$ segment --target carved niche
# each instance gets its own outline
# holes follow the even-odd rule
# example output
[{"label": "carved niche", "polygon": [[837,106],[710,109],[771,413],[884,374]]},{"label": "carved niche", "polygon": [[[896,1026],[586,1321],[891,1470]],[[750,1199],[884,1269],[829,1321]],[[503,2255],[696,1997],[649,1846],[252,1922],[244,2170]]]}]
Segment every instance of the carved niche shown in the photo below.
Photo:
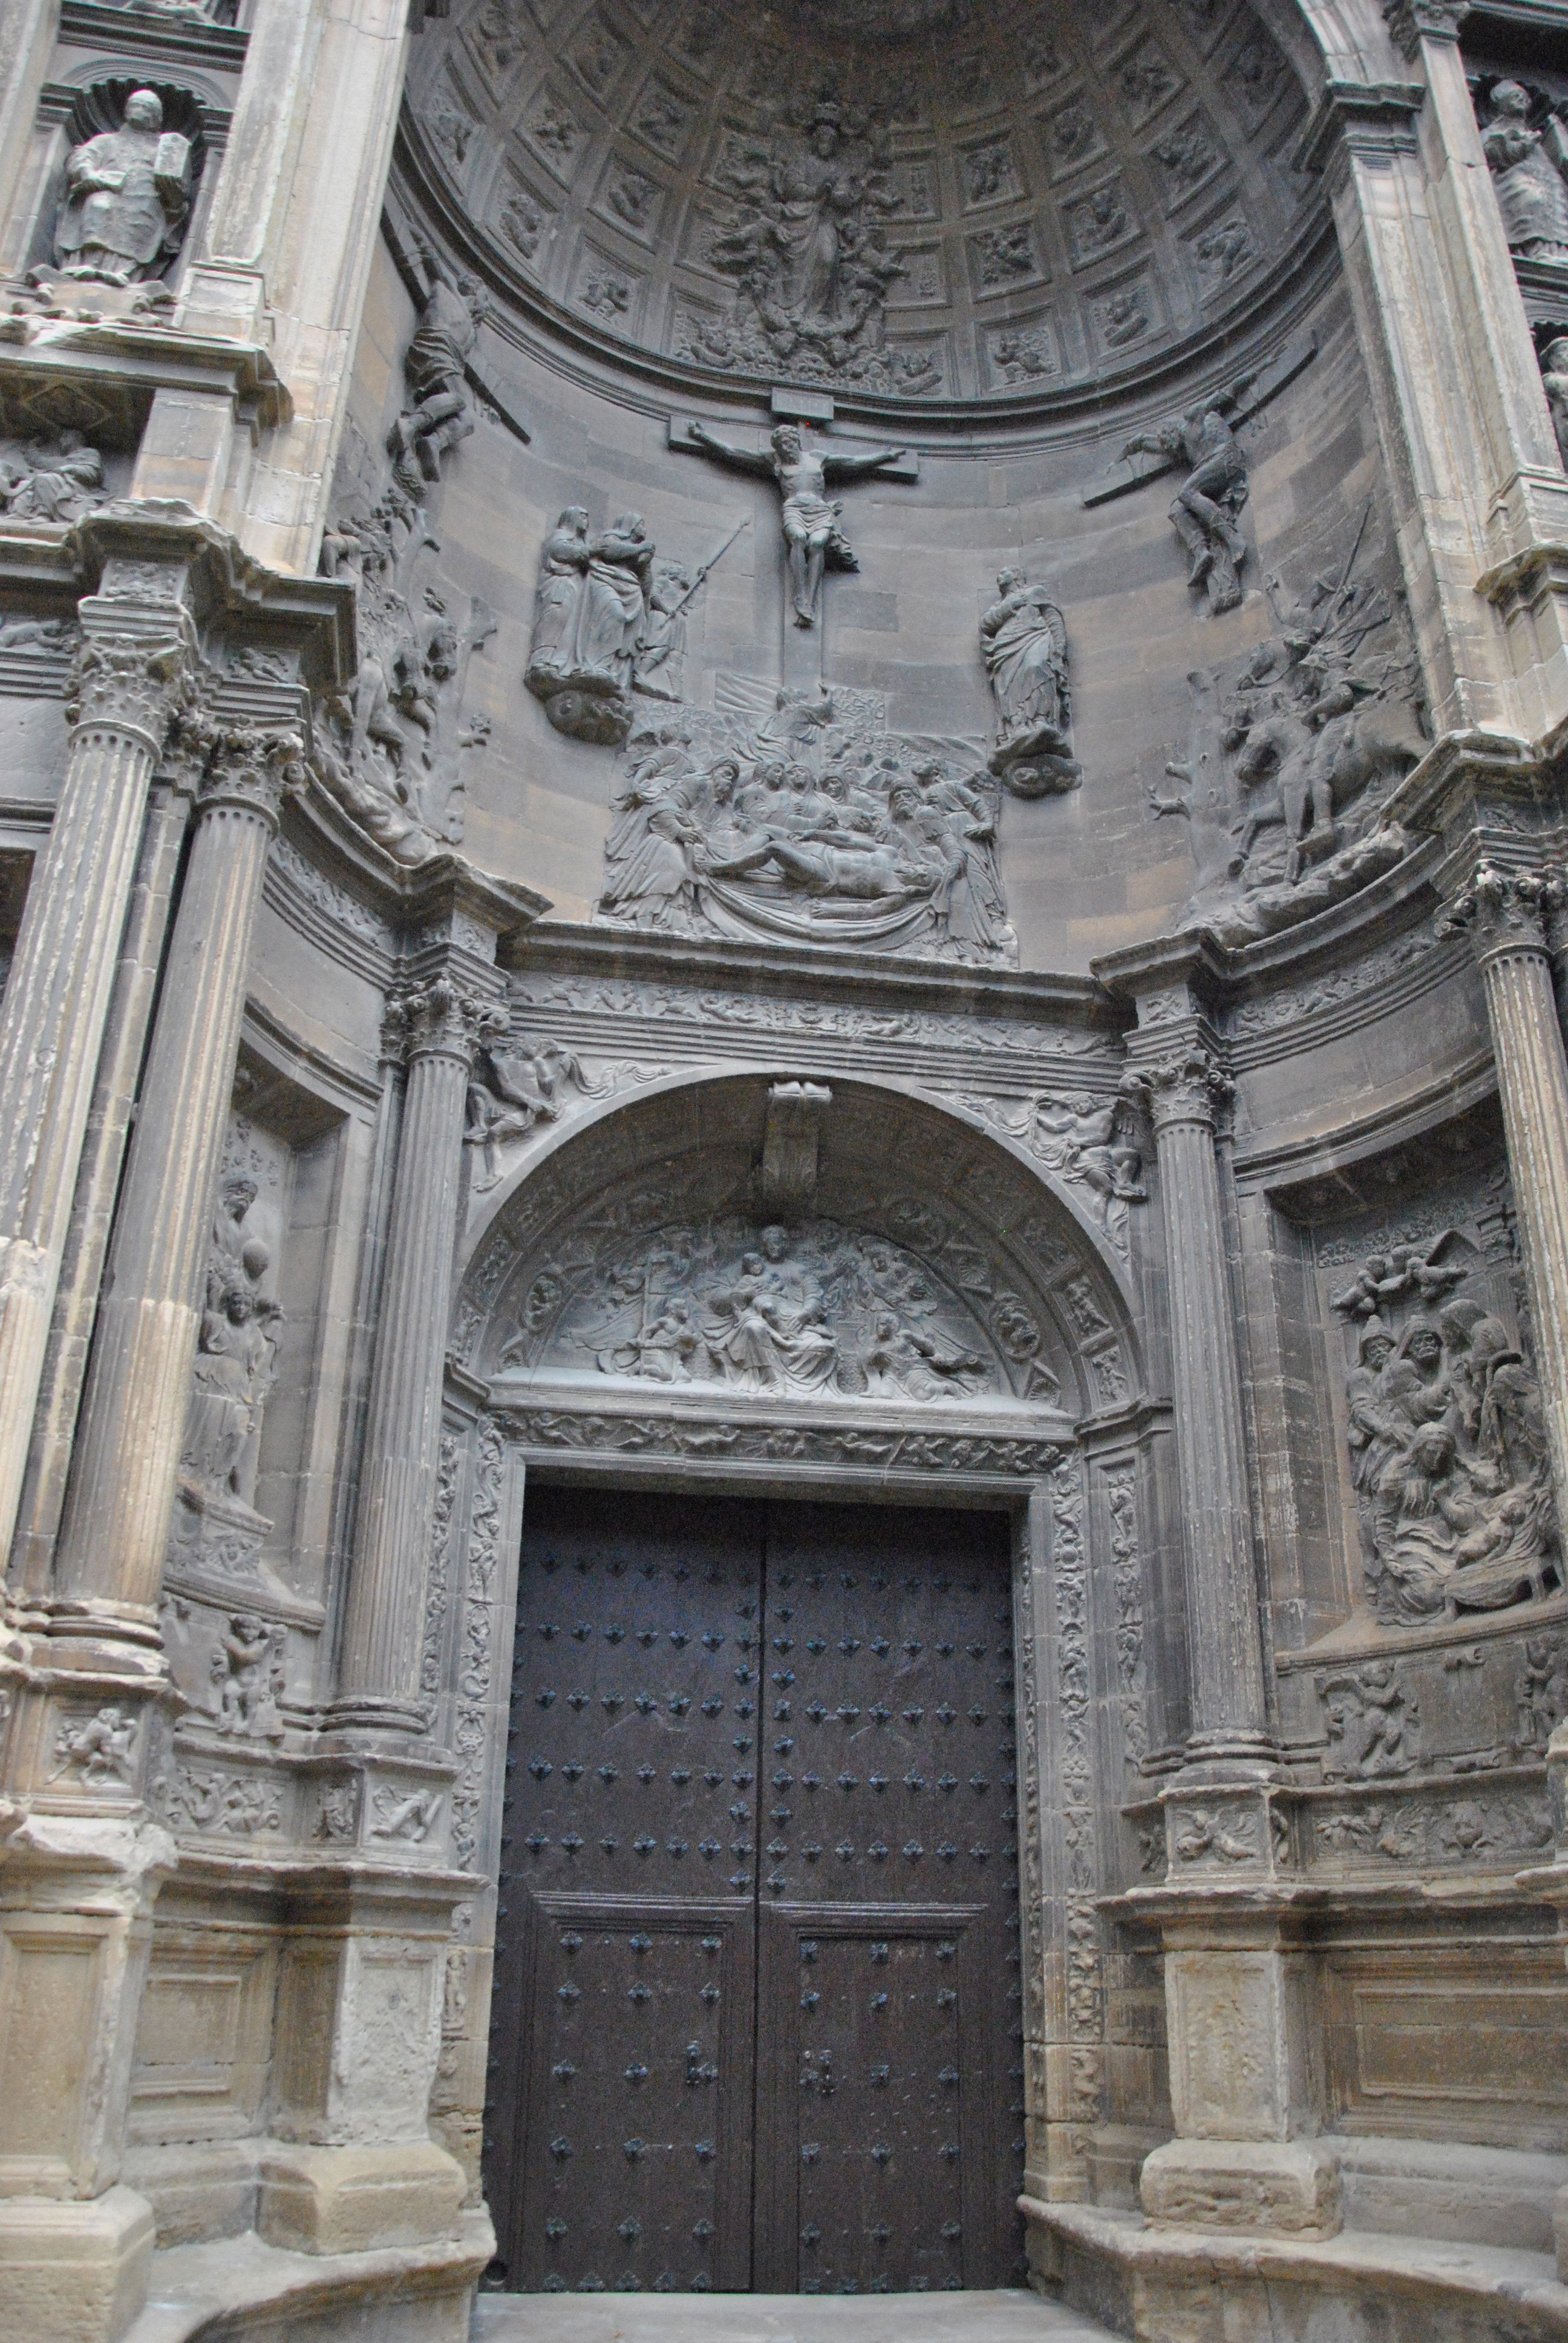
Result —
[{"label": "carved niche", "polygon": [[183,242],[200,161],[199,111],[188,93],[105,82],[79,98],[72,122],[79,136],[66,156],[64,193],[54,227],[54,255],[62,277],[120,288],[165,276]]},{"label": "carved niche", "polygon": [[996,858],[1000,789],[975,744],[956,739],[888,733],[878,695],[843,690],[809,694],[754,687],[749,705],[736,692],[724,710],[689,709],[638,730],[628,744],[627,769],[613,800],[598,919],[664,932],[894,951],[980,964],[1015,965],[1018,951]]}]

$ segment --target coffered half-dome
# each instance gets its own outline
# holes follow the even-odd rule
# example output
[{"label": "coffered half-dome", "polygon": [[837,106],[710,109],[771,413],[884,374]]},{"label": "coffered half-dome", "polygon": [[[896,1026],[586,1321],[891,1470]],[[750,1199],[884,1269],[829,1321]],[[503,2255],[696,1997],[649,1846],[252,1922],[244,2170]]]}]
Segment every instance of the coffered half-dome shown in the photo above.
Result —
[{"label": "coffered half-dome", "polygon": [[1089,12],[1062,1],[827,8],[807,0],[760,12],[734,0],[570,0],[552,13],[513,0],[473,0],[421,43],[409,90],[405,156],[431,208],[460,223],[494,287],[518,309],[566,314],[576,334],[699,372],[936,403],[1114,385],[1233,323],[1301,250],[1310,233],[1308,184],[1292,164],[1305,100],[1283,53],[1242,0],[1147,0]]}]

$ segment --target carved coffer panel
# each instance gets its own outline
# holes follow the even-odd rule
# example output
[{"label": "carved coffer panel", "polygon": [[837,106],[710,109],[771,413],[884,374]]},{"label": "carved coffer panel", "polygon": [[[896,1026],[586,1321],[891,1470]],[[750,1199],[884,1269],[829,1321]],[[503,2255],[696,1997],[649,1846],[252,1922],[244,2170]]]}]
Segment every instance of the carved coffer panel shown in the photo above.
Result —
[{"label": "carved coffer panel", "polygon": [[238,2137],[257,2129],[270,2053],[276,1974],[276,1947],[260,1933],[179,1928],[156,1938],[140,2018],[133,2086],[132,2137],[149,2144]]},{"label": "carved coffer panel", "polygon": [[1553,1943],[1497,1945],[1478,1935],[1465,1945],[1402,1953],[1368,1947],[1331,1955],[1324,1976],[1332,2117],[1346,2130],[1457,2138],[1507,2147],[1559,2149],[1568,2146],[1568,1989],[1560,1946]]}]

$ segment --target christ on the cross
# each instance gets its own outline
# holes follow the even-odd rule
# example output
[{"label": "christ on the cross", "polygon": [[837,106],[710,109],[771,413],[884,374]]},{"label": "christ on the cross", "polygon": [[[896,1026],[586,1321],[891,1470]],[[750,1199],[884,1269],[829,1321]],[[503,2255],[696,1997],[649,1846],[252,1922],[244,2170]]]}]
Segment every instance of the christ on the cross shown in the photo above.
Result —
[{"label": "christ on the cross", "polygon": [[695,420],[687,426],[689,439],[712,457],[737,468],[777,482],[782,499],[782,528],[788,553],[791,598],[797,626],[809,628],[816,624],[823,569],[858,570],[858,558],[838,524],[841,507],[826,494],[829,482],[869,477],[902,459],[907,450],[885,448],[860,456],[829,452],[795,424],[780,424],[771,434],[768,450],[750,450],[723,440]]}]

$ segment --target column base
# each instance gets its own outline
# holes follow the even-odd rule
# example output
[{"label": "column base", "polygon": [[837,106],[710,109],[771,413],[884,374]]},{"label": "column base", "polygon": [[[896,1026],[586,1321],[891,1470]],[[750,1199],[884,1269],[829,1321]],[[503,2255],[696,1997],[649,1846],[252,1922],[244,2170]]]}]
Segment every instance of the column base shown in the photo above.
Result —
[{"label": "column base", "polygon": [[64,2200],[22,2197],[0,2200],[0,2334],[34,2343],[116,2343],[145,2304],[156,2227],[147,2201],[127,2187],[116,2186],[93,2200]]},{"label": "column base", "polygon": [[431,2141],[325,2147],[276,2145],[260,2160],[256,2227],[258,2234],[272,2246],[310,2254],[335,2255],[424,2244],[455,2237],[467,2183],[457,2161]]},{"label": "column base", "polygon": [[1327,2238],[1338,2234],[1342,2222],[1341,2178],[1337,2160],[1330,2150],[1316,2143],[1182,2138],[1167,2142],[1144,2159],[1140,2196],[1151,2225],[1284,2234],[1302,2238]]}]

